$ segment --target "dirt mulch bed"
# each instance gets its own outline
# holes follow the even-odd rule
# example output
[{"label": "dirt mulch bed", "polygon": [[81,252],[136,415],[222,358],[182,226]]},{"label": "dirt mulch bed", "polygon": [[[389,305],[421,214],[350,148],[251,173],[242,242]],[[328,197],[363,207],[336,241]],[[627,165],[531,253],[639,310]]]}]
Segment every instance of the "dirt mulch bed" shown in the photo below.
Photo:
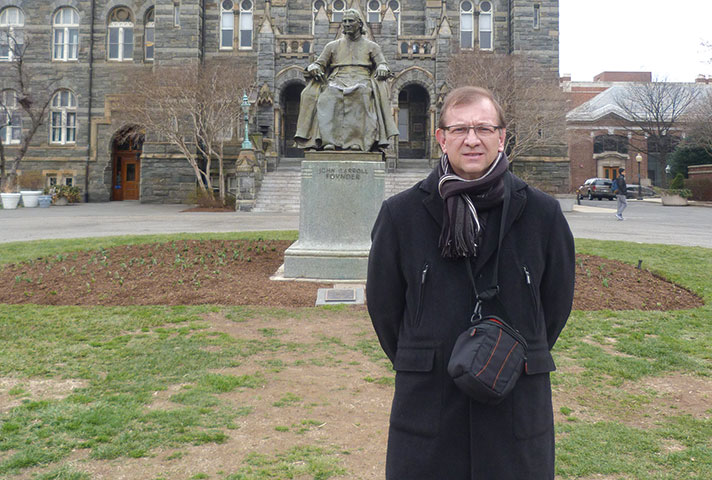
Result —
[{"label": "dirt mulch bed", "polygon": [[[0,293],[0,303],[15,304],[27,303],[53,305],[184,305],[201,304],[260,305],[293,307],[314,305],[317,289],[332,285],[301,282],[280,282],[269,279],[283,262],[284,250],[292,243],[288,241],[254,240],[183,240],[174,242],[126,246],[60,255],[4,266],[0,271],[7,281]],[[647,271],[616,261],[593,256],[577,255],[574,309],[587,310],[611,309],[667,310],[693,308],[703,305],[702,300],[687,290]]]}]

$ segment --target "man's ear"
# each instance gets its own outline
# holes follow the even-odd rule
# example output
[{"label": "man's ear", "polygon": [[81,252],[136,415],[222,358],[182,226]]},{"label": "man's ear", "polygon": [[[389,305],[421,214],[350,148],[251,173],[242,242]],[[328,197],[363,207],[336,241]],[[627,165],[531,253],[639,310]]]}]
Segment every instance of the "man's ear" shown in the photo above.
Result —
[{"label": "man's ear", "polygon": [[445,143],[445,131],[439,128],[435,131],[436,139],[440,145],[442,150],[443,150],[443,153],[448,153],[446,152]]},{"label": "man's ear", "polygon": [[503,153],[505,144],[506,136],[506,128],[502,128],[500,131],[498,151]]}]

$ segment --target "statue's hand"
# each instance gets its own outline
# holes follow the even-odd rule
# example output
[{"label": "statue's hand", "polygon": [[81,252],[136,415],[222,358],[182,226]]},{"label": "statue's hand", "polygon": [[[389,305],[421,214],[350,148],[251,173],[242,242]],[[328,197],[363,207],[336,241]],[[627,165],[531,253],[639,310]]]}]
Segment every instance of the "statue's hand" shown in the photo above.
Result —
[{"label": "statue's hand", "polygon": [[376,68],[375,75],[377,79],[387,79],[390,74],[390,72],[388,68],[384,65],[380,65]]},{"label": "statue's hand", "polygon": [[322,68],[319,64],[315,63],[313,63],[307,67],[307,72],[314,78],[318,81],[320,82],[324,82],[325,81],[324,72]]}]

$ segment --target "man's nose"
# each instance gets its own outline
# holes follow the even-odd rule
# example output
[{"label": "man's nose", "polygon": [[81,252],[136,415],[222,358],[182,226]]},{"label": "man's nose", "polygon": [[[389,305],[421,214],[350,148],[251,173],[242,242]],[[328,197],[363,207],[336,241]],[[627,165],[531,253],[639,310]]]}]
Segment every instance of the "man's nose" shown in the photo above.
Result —
[{"label": "man's nose", "polygon": [[481,140],[477,135],[474,128],[470,128],[467,133],[465,137],[465,143],[468,145],[476,145],[482,142],[481,141]]}]

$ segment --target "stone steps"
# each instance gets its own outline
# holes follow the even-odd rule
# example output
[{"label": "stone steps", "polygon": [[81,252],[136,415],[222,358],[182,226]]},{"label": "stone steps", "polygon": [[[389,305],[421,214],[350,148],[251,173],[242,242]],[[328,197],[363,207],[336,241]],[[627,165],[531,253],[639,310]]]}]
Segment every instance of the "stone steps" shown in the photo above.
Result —
[{"label": "stone steps", "polygon": [[[281,166],[276,170],[265,175],[252,212],[261,212],[298,213],[300,208],[301,176],[300,167],[292,165]],[[387,173],[385,181],[385,194],[386,198],[409,188],[429,174],[430,169],[413,167],[400,169],[394,173]]]}]

